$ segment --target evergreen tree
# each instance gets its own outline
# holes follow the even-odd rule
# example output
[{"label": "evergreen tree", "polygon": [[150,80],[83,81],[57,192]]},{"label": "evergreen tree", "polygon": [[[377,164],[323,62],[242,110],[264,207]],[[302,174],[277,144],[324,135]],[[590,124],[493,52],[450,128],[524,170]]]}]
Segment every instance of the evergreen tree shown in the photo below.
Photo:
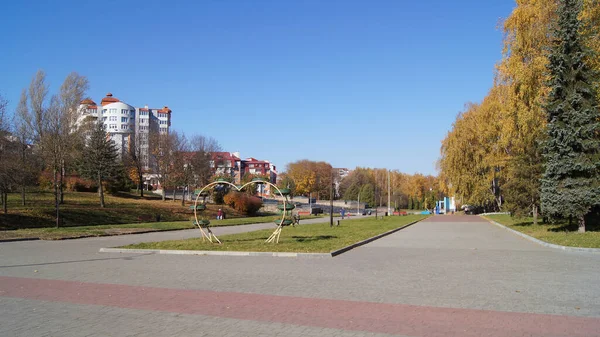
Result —
[{"label": "evergreen tree", "polygon": [[365,202],[369,207],[375,207],[376,205],[376,201],[374,187],[372,184],[366,184],[361,188],[360,193],[360,198],[361,202]]},{"label": "evergreen tree", "polygon": [[107,134],[104,124],[99,120],[93,127],[85,144],[84,157],[80,162],[79,169],[79,173],[84,177],[95,180],[98,184],[98,190],[100,201],[100,206],[105,208],[104,197],[103,182],[114,177],[118,172],[118,166],[117,162],[118,154],[118,149],[114,143]]},{"label": "evergreen tree", "polygon": [[541,183],[541,202],[544,213],[552,217],[566,216],[578,219],[579,231],[585,232],[585,216],[593,206],[599,204],[600,180],[600,119],[593,80],[598,80],[585,59],[591,59],[590,51],[584,48],[581,36],[581,23],[578,18],[582,4],[580,0],[561,0],[558,11],[558,21],[554,33],[554,39],[549,58],[548,70],[550,75],[549,86],[551,90],[544,108],[548,124],[547,129],[547,139],[544,144],[545,170]]},{"label": "evergreen tree", "polygon": [[507,169],[507,180],[502,193],[503,198],[507,198],[504,205],[511,215],[518,218],[526,216],[532,213],[534,225],[537,225],[540,201],[540,178],[543,172],[543,168],[541,154],[538,147],[529,146],[525,152],[512,158],[510,164]]}]

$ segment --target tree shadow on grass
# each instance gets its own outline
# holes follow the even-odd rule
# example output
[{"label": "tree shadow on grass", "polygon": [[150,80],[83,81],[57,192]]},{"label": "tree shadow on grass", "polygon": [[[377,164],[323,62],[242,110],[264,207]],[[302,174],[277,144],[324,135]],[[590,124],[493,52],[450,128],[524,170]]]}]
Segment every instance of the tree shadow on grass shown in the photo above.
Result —
[{"label": "tree shadow on grass", "polygon": [[324,240],[328,240],[332,239],[337,238],[337,236],[327,235],[321,235],[317,236],[292,236],[292,240],[293,239],[298,242],[308,242]]},{"label": "tree shadow on grass", "polygon": [[513,226],[517,226],[524,227],[533,225],[533,221],[520,220],[516,219],[513,225]]}]

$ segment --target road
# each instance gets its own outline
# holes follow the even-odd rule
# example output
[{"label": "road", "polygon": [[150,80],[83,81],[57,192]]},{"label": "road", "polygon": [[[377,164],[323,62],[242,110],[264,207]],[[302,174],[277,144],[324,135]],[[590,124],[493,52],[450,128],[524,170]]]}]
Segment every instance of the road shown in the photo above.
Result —
[{"label": "road", "polygon": [[[113,247],[130,243],[198,236],[192,231],[184,231],[60,241],[39,241],[0,243],[0,336],[7,336],[308,336],[597,336],[600,329],[600,254],[562,251],[544,247],[523,239],[478,217],[454,215],[434,217],[391,235],[333,258],[304,258],[164,255],[156,254],[110,254],[97,252],[101,247]],[[264,228],[260,225],[214,228],[215,234]]]}]

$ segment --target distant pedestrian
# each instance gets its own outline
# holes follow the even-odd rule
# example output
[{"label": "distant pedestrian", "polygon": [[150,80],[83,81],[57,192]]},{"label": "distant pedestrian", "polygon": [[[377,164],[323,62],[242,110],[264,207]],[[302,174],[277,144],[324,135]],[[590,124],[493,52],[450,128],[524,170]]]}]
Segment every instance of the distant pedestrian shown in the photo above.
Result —
[{"label": "distant pedestrian", "polygon": [[342,208],[340,214],[341,212],[341,218],[344,219],[345,215],[345,210],[346,209]]},{"label": "distant pedestrian", "polygon": [[222,209],[219,209],[217,213],[217,220],[221,220],[223,217],[223,213]]}]

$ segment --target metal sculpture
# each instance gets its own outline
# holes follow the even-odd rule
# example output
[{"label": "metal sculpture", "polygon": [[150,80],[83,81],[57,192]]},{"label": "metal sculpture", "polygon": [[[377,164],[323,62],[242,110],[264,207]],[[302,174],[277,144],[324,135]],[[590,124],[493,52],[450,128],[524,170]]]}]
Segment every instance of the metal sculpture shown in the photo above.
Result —
[{"label": "metal sculpture", "polygon": [[[253,184],[266,184],[276,189],[279,195],[281,195],[284,199],[282,205],[277,206],[282,212],[282,216],[281,220],[276,221],[277,227],[265,242],[269,243],[273,242],[278,243],[282,228],[293,224],[292,220],[286,218],[287,212],[293,210],[295,206],[287,202],[287,197],[290,193],[290,189],[280,189],[273,184],[260,178],[256,178],[249,182],[241,186],[237,186],[230,182],[221,178],[204,186],[197,194],[194,205],[194,212],[195,224],[201,232],[203,241],[206,239],[212,243],[216,242],[220,244],[221,242],[212,232],[209,227],[210,221],[205,219],[198,219],[198,211],[202,211],[206,210],[206,198],[208,195],[207,189],[219,185],[230,185],[238,191],[240,191],[247,186]],[[202,203],[198,204],[199,199],[202,195],[203,199]]]}]

